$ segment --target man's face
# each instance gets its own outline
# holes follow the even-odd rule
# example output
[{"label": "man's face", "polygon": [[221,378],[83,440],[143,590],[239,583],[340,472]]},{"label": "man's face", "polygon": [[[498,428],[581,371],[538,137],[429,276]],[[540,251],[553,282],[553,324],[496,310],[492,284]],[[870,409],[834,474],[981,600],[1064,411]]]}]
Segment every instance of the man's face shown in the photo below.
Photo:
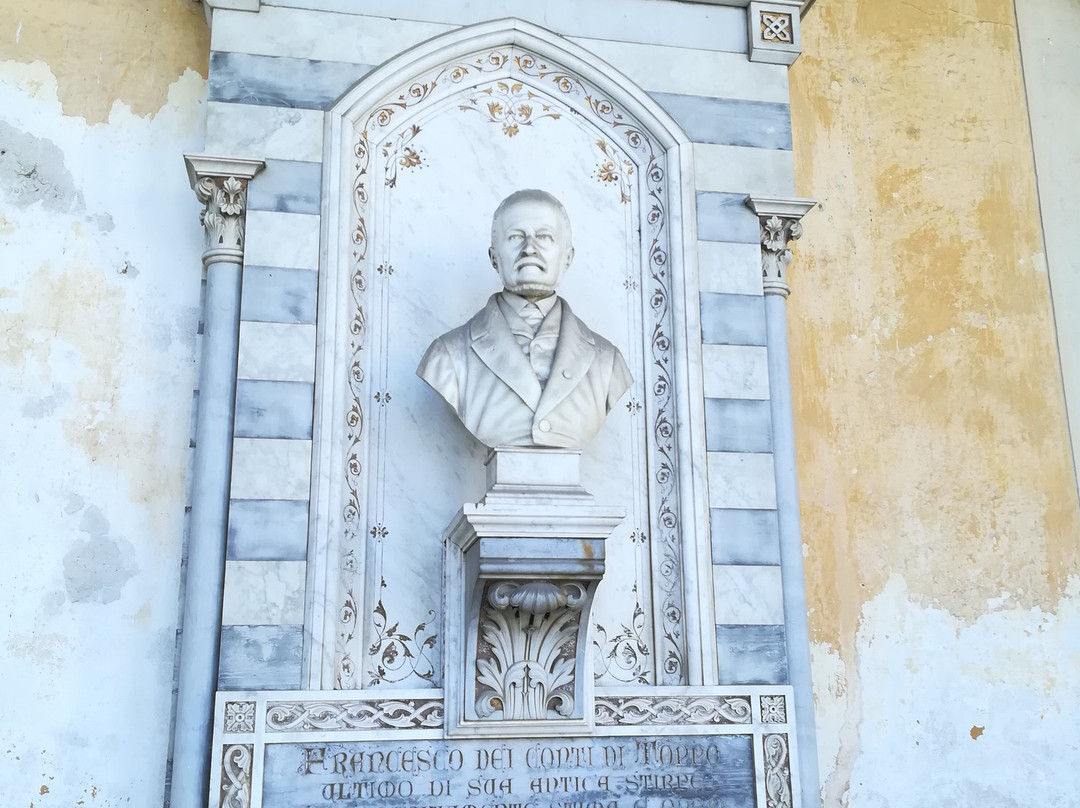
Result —
[{"label": "man's face", "polygon": [[572,261],[574,252],[570,242],[569,227],[560,211],[551,204],[541,200],[525,199],[514,203],[502,211],[493,223],[492,242],[489,254],[506,290],[531,300],[541,299],[553,293],[558,282]]}]

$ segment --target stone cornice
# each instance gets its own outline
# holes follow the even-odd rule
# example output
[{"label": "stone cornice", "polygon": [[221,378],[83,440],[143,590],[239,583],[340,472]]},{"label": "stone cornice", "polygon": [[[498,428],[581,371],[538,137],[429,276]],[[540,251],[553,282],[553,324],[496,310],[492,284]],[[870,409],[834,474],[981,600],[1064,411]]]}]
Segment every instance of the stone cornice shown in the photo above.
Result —
[{"label": "stone cornice", "polygon": [[225,9],[257,12],[260,10],[261,0],[202,0],[206,21],[209,26],[212,21],[212,13],[214,9]]}]

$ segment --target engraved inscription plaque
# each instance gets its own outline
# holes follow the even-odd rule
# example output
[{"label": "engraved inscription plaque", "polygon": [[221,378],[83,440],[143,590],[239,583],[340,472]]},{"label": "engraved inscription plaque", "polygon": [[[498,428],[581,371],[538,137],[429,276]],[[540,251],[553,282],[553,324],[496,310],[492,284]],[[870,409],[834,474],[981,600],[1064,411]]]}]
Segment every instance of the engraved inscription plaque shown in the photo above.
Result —
[{"label": "engraved inscription plaque", "polygon": [[567,738],[556,741],[525,739],[499,741],[461,740],[330,742],[275,744],[266,747],[263,808],[324,808],[331,805],[391,808],[648,808],[752,808],[755,803],[751,736],[746,735],[702,736]]}]

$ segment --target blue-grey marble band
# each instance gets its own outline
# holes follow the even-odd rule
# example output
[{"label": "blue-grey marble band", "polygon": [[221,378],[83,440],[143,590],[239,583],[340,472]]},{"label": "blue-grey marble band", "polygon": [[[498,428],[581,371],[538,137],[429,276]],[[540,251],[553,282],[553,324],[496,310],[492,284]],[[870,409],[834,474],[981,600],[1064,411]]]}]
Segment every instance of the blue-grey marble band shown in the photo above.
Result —
[{"label": "blue-grey marble band", "polygon": [[322,164],[317,162],[267,159],[265,169],[249,182],[247,204],[249,210],[261,210],[294,213],[320,214]]},{"label": "blue-grey marble band", "polygon": [[706,437],[707,451],[736,452],[772,452],[772,446],[770,406],[768,400],[705,398]]},{"label": "blue-grey marble band", "polygon": [[716,627],[719,685],[787,684],[788,675],[784,625],[721,625]]},{"label": "blue-grey marble band", "polygon": [[650,96],[673,118],[693,142],[787,150],[792,150],[790,107],[786,104],[732,99],[683,94],[649,92]]},{"label": "blue-grey marble band", "polygon": [[238,380],[236,390],[234,436],[240,438],[310,439],[312,435],[313,405],[313,384],[304,382],[264,380]]},{"label": "blue-grey marble band", "polygon": [[221,632],[218,690],[287,690],[300,688],[303,635],[303,625],[224,625]]},{"label": "blue-grey marble band", "polygon": [[301,324],[312,324],[316,323],[317,307],[318,274],[315,270],[251,266],[244,266],[241,319],[248,321]]},{"label": "blue-grey marble band", "polygon": [[765,314],[763,300],[763,296],[701,292],[700,299],[702,342],[708,344],[718,344],[766,346]]},{"label": "blue-grey marble band", "polygon": [[697,191],[696,197],[698,240],[757,244],[760,240],[760,228],[758,217],[745,205],[746,195],[741,194],[706,191]]},{"label": "blue-grey marble band", "polygon": [[773,510],[727,509],[714,508],[710,511],[712,558],[713,564],[730,565],[778,565],[780,561],[777,512]]},{"label": "blue-grey marble band", "polygon": [[317,109],[326,109],[360,79],[373,69],[371,65],[215,51],[210,56],[208,100],[253,104],[257,105]]},{"label": "blue-grey marble band", "polygon": [[304,561],[307,553],[308,500],[232,500],[230,504],[227,553],[228,560]]}]

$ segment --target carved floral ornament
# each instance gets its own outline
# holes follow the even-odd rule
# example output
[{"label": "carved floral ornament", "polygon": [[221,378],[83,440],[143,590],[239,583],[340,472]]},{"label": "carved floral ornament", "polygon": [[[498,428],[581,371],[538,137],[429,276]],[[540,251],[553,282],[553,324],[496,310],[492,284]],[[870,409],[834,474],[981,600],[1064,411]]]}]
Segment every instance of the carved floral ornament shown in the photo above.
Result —
[{"label": "carved floral ornament", "polygon": [[255,731],[255,702],[247,701],[230,701],[225,703],[224,714],[224,727],[226,732],[233,733],[251,733]]},{"label": "carved floral ornament", "polygon": [[775,294],[787,297],[790,293],[790,287],[787,282],[787,268],[794,256],[787,244],[800,238],[803,233],[801,218],[817,204],[813,199],[776,199],[748,197],[746,203],[759,217],[763,288],[764,295]]},{"label": "carved floral ornament", "polygon": [[222,760],[220,808],[248,808],[251,804],[252,767],[254,748],[252,744],[234,744],[224,748]]},{"label": "carved floral ornament", "polygon": [[762,740],[765,776],[766,808],[793,808],[792,794],[788,739],[786,734],[778,733],[764,735]]},{"label": "carved floral ornament", "polygon": [[205,229],[204,265],[215,263],[243,263],[247,184],[265,165],[263,161],[198,155],[184,155],[189,179],[197,198],[205,207],[200,213],[200,223]]},{"label": "carved floral ornament", "polygon": [[556,583],[542,581],[502,582],[489,588],[486,594],[487,608],[480,612],[480,648],[477,657],[477,713],[481,718],[498,717],[505,719],[534,720],[547,718],[549,709],[564,717],[572,715],[575,706],[574,695],[576,647],[579,641],[580,612],[587,599],[586,588],[577,582]]}]

